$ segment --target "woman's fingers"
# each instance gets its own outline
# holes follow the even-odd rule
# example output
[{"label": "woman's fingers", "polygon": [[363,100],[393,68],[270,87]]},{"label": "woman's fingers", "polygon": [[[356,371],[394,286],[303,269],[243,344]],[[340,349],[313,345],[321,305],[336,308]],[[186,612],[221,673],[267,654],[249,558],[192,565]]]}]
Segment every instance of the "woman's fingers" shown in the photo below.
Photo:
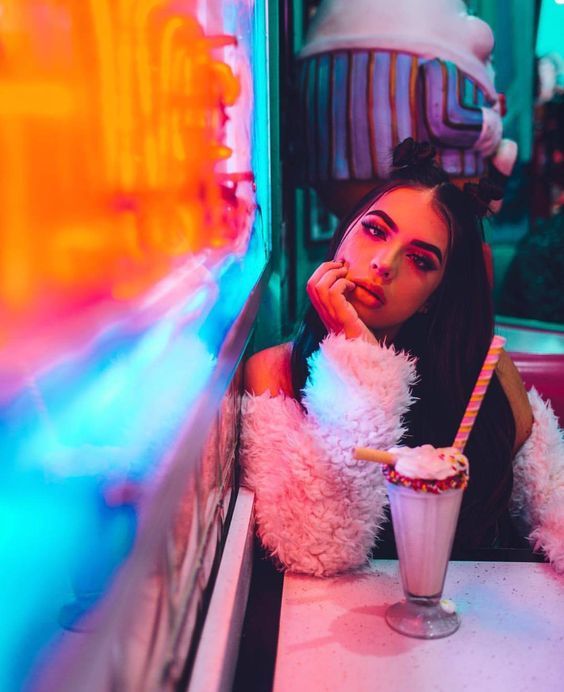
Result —
[{"label": "woman's fingers", "polygon": [[319,279],[315,285],[314,290],[321,298],[325,302],[329,299],[332,290],[334,294],[340,290],[342,292],[343,288],[341,283],[338,284],[339,288],[335,290],[335,284],[346,277],[347,272],[347,268],[342,266],[336,269],[330,269]]},{"label": "woman's fingers", "polygon": [[354,289],[355,284],[346,278],[348,268],[341,263],[332,262],[326,263],[316,270],[308,283],[308,293],[314,307],[328,330],[338,333],[344,330],[347,324],[358,320],[358,316],[352,305],[346,300],[346,293]]},{"label": "woman's fingers", "polygon": [[337,280],[344,278],[347,272],[347,268],[340,263],[334,262],[328,262],[320,266],[314,273],[307,284],[307,292],[313,305],[327,328],[334,328],[328,321],[334,319],[335,315],[329,292],[331,288]]},{"label": "woman's fingers", "polygon": [[347,293],[355,289],[355,284],[346,278],[348,267],[343,261],[329,261],[319,266],[312,275],[307,284],[307,292],[313,306],[327,330],[336,333],[344,332],[347,338],[361,338],[371,341],[375,341],[375,337],[359,317],[354,307],[347,299]]},{"label": "woman's fingers", "polygon": [[347,299],[345,295],[356,287],[354,283],[345,278],[341,278],[334,282],[329,291],[329,300],[331,307],[333,316],[341,327],[345,328],[348,323],[358,319],[358,315],[355,309]]},{"label": "woman's fingers", "polygon": [[328,270],[335,269],[343,268],[345,264],[341,261],[337,261],[333,260],[326,262],[322,263],[313,273],[307,283],[307,285],[315,285],[323,276]]}]

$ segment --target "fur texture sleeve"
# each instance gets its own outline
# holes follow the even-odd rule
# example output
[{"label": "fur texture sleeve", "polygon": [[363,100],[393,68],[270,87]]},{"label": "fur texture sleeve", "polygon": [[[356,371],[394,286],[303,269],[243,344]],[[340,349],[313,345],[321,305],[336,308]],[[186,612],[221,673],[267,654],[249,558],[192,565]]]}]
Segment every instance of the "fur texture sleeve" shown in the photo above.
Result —
[{"label": "fur texture sleeve", "polygon": [[311,372],[304,391],[307,415],[296,401],[281,395],[274,397],[267,393],[260,396],[245,395],[242,407],[242,434],[241,457],[245,484],[255,491],[255,511],[259,535],[264,545],[279,564],[287,570],[321,576],[328,576],[364,565],[381,524],[387,500],[381,470],[378,465],[353,459],[352,451],[355,446],[389,447],[397,443],[403,432],[401,419],[411,402],[410,388],[415,376],[414,363],[404,354],[387,347],[330,334],[310,360]]},{"label": "fur texture sleeve", "polygon": [[545,402],[533,387],[529,393],[529,398],[533,412],[534,420],[531,434],[514,459],[514,487],[512,499],[513,511],[526,521],[531,530],[529,537],[536,550],[542,550],[558,572],[564,573],[564,440],[562,431],[549,403]]}]

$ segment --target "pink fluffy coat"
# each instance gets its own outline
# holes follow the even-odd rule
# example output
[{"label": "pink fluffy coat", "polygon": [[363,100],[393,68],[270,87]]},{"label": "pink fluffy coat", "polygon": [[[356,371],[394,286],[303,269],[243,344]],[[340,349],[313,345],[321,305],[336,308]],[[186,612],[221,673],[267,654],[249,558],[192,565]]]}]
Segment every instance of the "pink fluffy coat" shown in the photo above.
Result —
[{"label": "pink fluffy coat", "polygon": [[[351,452],[355,446],[365,446],[386,449],[398,443],[403,433],[402,418],[412,402],[411,388],[416,376],[414,360],[388,346],[370,344],[361,340],[347,340],[343,335],[329,335],[310,359],[310,375],[304,391],[307,415],[294,399],[280,395],[244,396],[242,407],[242,433],[241,456],[244,483],[255,492],[255,510],[258,533],[264,545],[280,566],[290,571],[328,577],[364,565],[383,521],[387,498],[380,465],[354,460]],[[514,504],[525,513],[533,529],[531,536],[536,546],[543,549],[558,570],[564,570],[564,443],[554,415],[534,390],[531,397],[535,418],[533,433],[516,458]]]}]

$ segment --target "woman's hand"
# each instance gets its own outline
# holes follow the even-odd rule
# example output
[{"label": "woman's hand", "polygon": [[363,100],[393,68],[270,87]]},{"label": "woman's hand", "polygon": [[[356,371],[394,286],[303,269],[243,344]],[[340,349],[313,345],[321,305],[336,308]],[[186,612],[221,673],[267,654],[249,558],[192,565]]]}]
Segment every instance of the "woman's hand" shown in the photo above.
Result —
[{"label": "woman's hand", "polygon": [[355,284],[347,279],[348,266],[342,261],[329,261],[320,265],[312,275],[307,283],[306,289],[311,302],[328,331],[338,334],[344,331],[346,338],[362,338],[368,341],[376,342],[376,338],[359,317],[355,309],[347,299],[346,294],[355,289]]}]

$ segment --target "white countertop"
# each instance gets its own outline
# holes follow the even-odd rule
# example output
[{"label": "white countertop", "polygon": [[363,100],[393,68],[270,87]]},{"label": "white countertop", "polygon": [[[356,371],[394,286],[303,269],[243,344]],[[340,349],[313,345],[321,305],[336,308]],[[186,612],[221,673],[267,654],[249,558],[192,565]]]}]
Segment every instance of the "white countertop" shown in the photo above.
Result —
[{"label": "white countertop", "polygon": [[564,577],[558,576],[548,564],[513,562],[450,562],[443,596],[454,600],[463,622],[457,633],[443,639],[428,641],[410,638],[394,632],[385,624],[384,615],[387,606],[403,598],[396,560],[373,561],[365,573],[326,579],[287,574],[284,582],[274,685],[274,692],[312,691],[355,692],[382,690],[389,692],[456,692],[463,690],[486,692],[562,692],[564,688]]}]

